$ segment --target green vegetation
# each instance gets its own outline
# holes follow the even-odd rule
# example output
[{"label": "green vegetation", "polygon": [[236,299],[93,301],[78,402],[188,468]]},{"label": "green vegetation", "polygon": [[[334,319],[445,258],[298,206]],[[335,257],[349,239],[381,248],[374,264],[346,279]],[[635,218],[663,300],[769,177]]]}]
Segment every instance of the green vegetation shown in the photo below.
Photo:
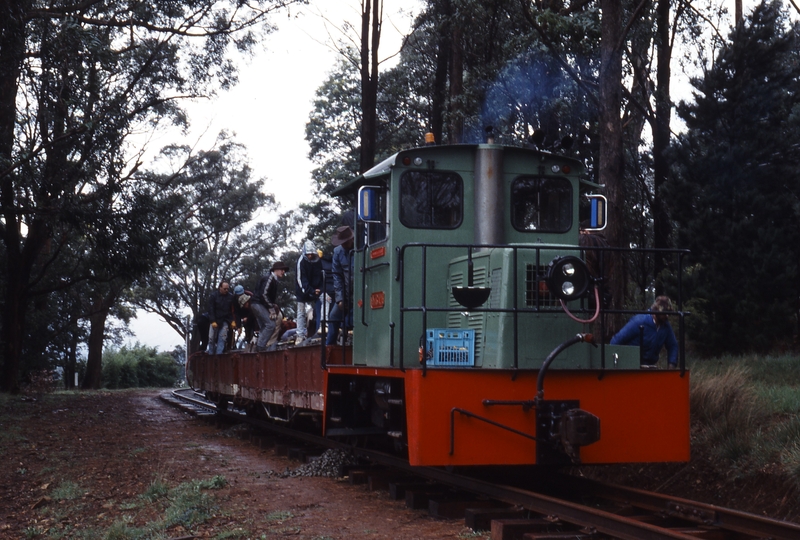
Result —
[{"label": "green vegetation", "polygon": [[117,350],[108,350],[104,353],[103,360],[102,378],[104,387],[113,389],[143,387],[173,387],[180,375],[179,366],[169,353],[158,353],[155,347],[142,346],[137,344],[134,348],[123,347]]},{"label": "green vegetation", "polygon": [[727,356],[698,363],[692,367],[691,409],[696,436],[693,442],[693,451],[708,454],[717,468],[741,479],[755,475],[769,465],[776,466],[791,481],[800,487],[800,356],[763,356],[753,355],[738,357]]},{"label": "green vegetation", "polygon": [[293,513],[286,511],[276,511],[267,515],[265,519],[269,522],[280,522],[289,520],[294,517]]},{"label": "green vegetation", "polygon": [[[111,525],[103,537],[107,540],[139,540],[163,538],[166,530],[178,524],[188,531],[214,516],[218,509],[216,499],[210,491],[222,489],[227,485],[226,477],[218,475],[206,480],[194,480],[181,484],[171,490],[160,480],[155,480],[144,494],[139,497],[144,503],[160,505],[163,510],[163,518],[141,527],[132,526],[133,518],[127,516]],[[234,538],[239,537],[234,534],[218,538]]]},{"label": "green vegetation", "polygon": [[792,146],[800,133],[796,88],[800,77],[798,28],[779,2],[767,1],[755,7],[746,23],[738,26],[717,53],[705,75],[692,81],[694,99],[691,103],[681,102],[676,109],[688,129],[676,138],[673,177],[665,187],[666,200],[675,223],[676,245],[691,250],[686,260],[691,277],[684,292],[693,316],[687,320],[688,334],[700,351],[709,356],[726,352],[772,352],[796,338],[798,289],[797,266],[800,231],[798,227],[798,183],[784,181],[795,175],[799,147]]},{"label": "green vegetation", "polygon": [[167,484],[159,479],[155,479],[150,485],[145,493],[141,495],[142,499],[148,502],[154,502],[159,499],[164,497],[168,494],[169,488]]},{"label": "green vegetation", "polygon": [[62,500],[67,501],[76,499],[84,495],[84,490],[81,489],[78,484],[71,481],[62,481],[51,493],[52,500],[60,501]]}]

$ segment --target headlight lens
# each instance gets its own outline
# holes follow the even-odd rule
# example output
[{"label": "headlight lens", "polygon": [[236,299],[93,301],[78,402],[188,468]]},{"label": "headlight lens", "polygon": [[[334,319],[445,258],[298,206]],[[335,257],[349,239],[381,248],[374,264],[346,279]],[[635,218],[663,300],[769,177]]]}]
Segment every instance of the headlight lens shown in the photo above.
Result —
[{"label": "headlight lens", "polygon": [[591,277],[588,268],[583,260],[575,256],[563,256],[554,258],[549,264],[545,281],[549,290],[553,292],[559,299],[566,301],[574,300],[583,297],[589,289],[591,282]]}]

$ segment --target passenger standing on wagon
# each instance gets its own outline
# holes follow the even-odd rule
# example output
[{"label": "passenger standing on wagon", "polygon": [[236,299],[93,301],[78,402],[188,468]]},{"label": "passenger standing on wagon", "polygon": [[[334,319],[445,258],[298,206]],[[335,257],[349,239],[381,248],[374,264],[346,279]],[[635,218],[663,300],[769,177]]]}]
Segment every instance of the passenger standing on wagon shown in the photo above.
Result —
[{"label": "passenger standing on wagon", "polygon": [[244,342],[246,350],[248,348],[256,330],[258,329],[256,319],[251,309],[250,300],[255,293],[246,289],[241,285],[237,285],[234,290],[234,310],[238,326],[239,334],[244,328],[245,334]]},{"label": "passenger standing on wagon", "polygon": [[[304,243],[303,250],[296,264],[296,280],[295,291],[297,302],[297,331],[295,335],[295,345],[301,345],[306,339],[307,335],[313,335],[316,331],[320,313],[318,301],[323,287],[323,272],[320,259],[313,241],[309,240]],[[310,330],[308,326],[307,311],[310,307],[314,315]]]},{"label": "passenger standing on wagon", "polygon": [[320,297],[321,309],[320,324],[318,324],[318,331],[321,335],[321,324],[323,320],[328,321],[333,302],[334,292],[334,286],[332,270],[332,254],[328,255],[323,255],[321,251],[318,251],[320,258],[324,274],[324,294]]},{"label": "passenger standing on wagon", "polygon": [[208,303],[208,311],[210,323],[209,331],[208,354],[222,354],[226,344],[229,326],[233,329],[237,327],[234,320],[233,303],[233,295],[230,294],[230,283],[226,280],[222,280],[217,290],[210,297]]},{"label": "passenger standing on wagon", "polygon": [[250,300],[250,308],[256,317],[259,325],[259,334],[256,349],[259,352],[275,349],[275,345],[280,335],[280,323],[282,319],[281,310],[277,303],[278,285],[278,280],[283,278],[288,268],[284,263],[279,261],[274,264],[268,273],[260,279],[253,296]]},{"label": "passenger standing on wagon", "polygon": [[332,237],[331,242],[335,247],[333,254],[332,267],[334,286],[334,304],[329,319],[329,331],[326,341],[327,345],[335,344],[339,328],[343,326],[343,340],[346,339],[347,330],[352,326],[353,317],[352,302],[352,258],[354,242],[353,230],[347,226],[341,226],[336,229],[336,234]]},{"label": "passenger standing on wagon", "polygon": [[668,367],[673,368],[677,367],[678,353],[678,344],[673,330],[668,321],[668,315],[661,312],[673,310],[672,304],[668,296],[658,296],[652,306],[649,313],[636,315],[630,319],[626,325],[611,339],[610,344],[642,346],[642,365],[654,365],[658,362],[661,349],[666,346],[668,357]]}]

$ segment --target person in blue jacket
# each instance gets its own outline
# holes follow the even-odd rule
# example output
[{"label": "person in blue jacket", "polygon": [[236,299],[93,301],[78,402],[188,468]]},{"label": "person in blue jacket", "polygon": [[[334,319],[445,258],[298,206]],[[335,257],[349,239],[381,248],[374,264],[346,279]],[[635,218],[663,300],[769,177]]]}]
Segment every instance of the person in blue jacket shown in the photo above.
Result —
[{"label": "person in blue jacket", "polygon": [[352,327],[353,316],[352,295],[352,277],[354,234],[352,229],[347,224],[337,228],[331,240],[332,245],[336,247],[333,252],[332,267],[334,290],[334,303],[329,316],[329,330],[326,340],[327,345],[335,345],[340,326],[343,330],[343,339],[346,340],[347,330]]},{"label": "person in blue jacket", "polygon": [[655,365],[658,361],[661,348],[666,346],[668,365],[671,369],[677,366],[678,356],[678,344],[672,328],[668,320],[668,315],[662,312],[673,310],[671,300],[666,296],[659,296],[655,300],[648,313],[636,315],[630,319],[626,325],[611,339],[610,344],[615,345],[627,345],[642,346],[642,365]]}]

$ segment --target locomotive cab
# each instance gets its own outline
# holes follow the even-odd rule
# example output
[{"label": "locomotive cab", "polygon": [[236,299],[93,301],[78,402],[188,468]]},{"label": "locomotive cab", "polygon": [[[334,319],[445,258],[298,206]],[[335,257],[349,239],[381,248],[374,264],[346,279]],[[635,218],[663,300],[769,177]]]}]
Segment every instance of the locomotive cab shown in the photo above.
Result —
[{"label": "locomotive cab", "polygon": [[[558,256],[581,256],[578,227],[580,176],[583,170],[580,162],[535,151],[488,144],[419,148],[398,153],[338,190],[337,194],[356,193],[361,232],[355,259],[353,365],[418,367],[417,358],[408,358],[408,351],[427,346],[430,329],[463,329],[473,342],[471,367],[537,369],[550,350],[575,333],[575,324],[564,317],[560,302],[547,289],[544,279],[548,264]],[[558,364],[586,368],[598,363],[598,353],[570,352]],[[605,225],[603,198],[595,194],[590,201],[597,229]],[[576,310],[583,310],[588,303],[582,298],[568,302]]]}]

